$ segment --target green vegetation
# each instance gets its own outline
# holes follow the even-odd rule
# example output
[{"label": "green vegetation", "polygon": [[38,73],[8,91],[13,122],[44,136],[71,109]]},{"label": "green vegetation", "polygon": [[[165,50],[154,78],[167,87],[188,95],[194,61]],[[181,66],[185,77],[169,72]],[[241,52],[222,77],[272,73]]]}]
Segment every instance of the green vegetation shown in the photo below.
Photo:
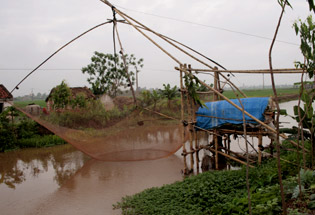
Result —
[{"label": "green vegetation", "polygon": [[75,110],[67,110],[56,112],[52,112],[48,115],[42,115],[41,117],[45,120],[58,125],[70,128],[82,129],[87,128],[102,128],[107,127],[113,123],[118,121],[129,114],[133,109],[133,107],[124,106],[120,109],[116,107],[112,110],[109,111],[105,110],[104,106],[97,100],[95,101],[91,101],[86,104],[86,107],[82,107]]},{"label": "green vegetation", "polygon": [[[135,56],[132,53],[129,57],[128,55],[121,56],[109,54],[104,54],[99,52],[95,52],[91,59],[92,62],[86,67],[82,68],[82,72],[91,75],[87,80],[92,86],[92,90],[95,95],[100,95],[105,93],[113,97],[115,97],[122,93],[121,88],[125,88],[130,87],[130,84],[133,84],[135,80],[135,75],[139,72],[139,68],[143,68],[143,59],[137,60]],[[126,66],[128,67],[128,71],[126,71],[124,60],[126,60]]]},{"label": "green vegetation", "polygon": [[[249,97],[269,97],[274,95],[273,90],[271,89],[252,89],[254,90],[244,89],[246,90],[241,90]],[[299,91],[299,89],[297,88],[279,88],[278,90],[277,88],[278,96],[293,95],[298,95]],[[231,99],[236,98],[236,97],[233,91],[232,90],[226,91],[222,94]]]},{"label": "green vegetation", "polygon": [[27,138],[23,138],[18,140],[17,143],[18,148],[34,148],[49,147],[53,146],[66,144],[66,142],[59,137],[55,135],[47,135],[41,136],[37,135],[32,137]]},{"label": "green vegetation", "polygon": [[[245,178],[246,171],[244,167],[239,170],[229,171],[218,171],[206,172],[199,175],[186,178],[183,181],[157,188],[151,188],[132,196],[124,197],[121,202],[117,203],[113,208],[122,209],[123,214],[192,214],[196,215],[201,214],[247,214],[248,208]],[[253,214],[281,214],[281,200],[277,172],[276,160],[266,160],[262,165],[250,170],[249,174],[252,196],[252,208]],[[283,162],[283,174],[287,200],[290,201],[296,199],[297,185],[297,168],[291,164]],[[315,190],[315,176],[314,172],[308,171],[304,171],[304,189],[303,198],[309,205],[311,201],[310,196]],[[282,158],[289,160],[292,162],[297,162],[297,157],[294,152],[282,151]],[[284,147],[291,147],[288,143]],[[310,210],[305,208],[306,213]],[[310,144],[307,144],[308,148],[310,148]],[[308,157],[308,163],[311,158]]]},{"label": "green vegetation", "polygon": [[42,135],[40,132],[40,126],[35,122],[26,117],[25,115],[19,112],[13,107],[10,107],[0,114],[0,152],[3,152],[11,150],[20,148],[37,147],[43,147],[55,145],[65,144],[66,142],[60,138],[54,135]]},{"label": "green vegetation", "polygon": [[62,83],[54,88],[52,94],[53,108],[56,109],[60,109],[65,108],[69,105],[71,104],[71,91],[67,84],[66,84],[64,80],[63,79]]},{"label": "green vegetation", "polygon": [[40,106],[41,107],[46,107],[46,103],[45,100],[36,100],[32,101],[14,101],[14,105],[20,108],[23,108],[30,104],[35,104]]}]

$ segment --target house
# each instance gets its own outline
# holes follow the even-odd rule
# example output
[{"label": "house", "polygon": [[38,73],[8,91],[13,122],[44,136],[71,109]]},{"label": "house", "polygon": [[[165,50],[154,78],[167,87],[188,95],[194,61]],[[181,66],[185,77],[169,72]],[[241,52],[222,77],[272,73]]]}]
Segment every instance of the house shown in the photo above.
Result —
[{"label": "house", "polygon": [[3,86],[5,85],[0,84],[0,114],[4,109],[5,108],[9,106],[12,106],[13,101],[13,97],[11,93]]},{"label": "house", "polygon": [[109,111],[114,109],[115,105],[112,98],[106,94],[102,94],[104,95],[100,95],[98,99],[99,99],[99,100],[103,105],[105,109],[105,110]]},{"label": "house", "polygon": [[[83,96],[87,99],[96,99],[96,97],[92,92],[91,90],[86,87],[72,87],[74,88],[70,88],[71,92],[71,98],[75,98],[79,95],[85,95]],[[48,96],[45,101],[46,101],[47,112],[53,110],[53,104],[52,95],[55,89],[54,87],[50,92]]]}]

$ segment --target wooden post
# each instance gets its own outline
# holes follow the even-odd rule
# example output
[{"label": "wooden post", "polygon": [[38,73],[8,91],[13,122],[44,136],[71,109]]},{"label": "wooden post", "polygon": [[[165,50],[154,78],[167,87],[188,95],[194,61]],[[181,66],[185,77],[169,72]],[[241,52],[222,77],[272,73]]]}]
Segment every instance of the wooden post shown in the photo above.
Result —
[{"label": "wooden post", "polygon": [[219,168],[218,164],[219,166],[218,151],[218,142],[217,129],[214,130],[214,135],[213,135],[215,143],[215,169],[218,170]]},{"label": "wooden post", "polygon": [[[218,71],[215,71],[214,74],[214,89],[218,91],[219,90],[218,88],[219,84],[218,79],[219,81],[219,76]],[[217,94],[214,94],[213,97],[213,101],[215,101],[219,100],[219,98]],[[217,69],[217,67],[213,68],[216,69]]]},{"label": "wooden post", "polygon": [[262,159],[261,147],[262,145],[262,136],[261,131],[259,131],[258,140],[258,163],[260,166]]},{"label": "wooden post", "polygon": [[[180,70],[181,68],[180,75],[180,80],[181,98],[181,119],[182,123],[184,120],[184,96],[183,79],[183,72],[184,68],[180,65]],[[184,169],[184,174],[187,174],[188,171],[187,170],[186,151],[187,153],[186,149],[185,134],[185,128],[183,123],[182,124],[181,122],[182,132],[183,149],[183,153]]]},{"label": "wooden post", "polygon": [[[228,148],[227,146],[228,150],[228,153],[226,154],[230,155],[230,152],[231,148],[230,150],[231,142],[230,135],[228,135]],[[228,169],[230,170],[231,169],[231,165],[228,165]]]},{"label": "wooden post", "polygon": [[[186,93],[188,114],[189,128],[189,133],[190,151],[192,152],[194,151],[193,144],[193,129],[194,129],[192,124],[193,120],[192,115],[192,100],[189,94],[186,85]],[[193,171],[194,169],[194,160],[193,153],[191,153],[190,156],[190,171]],[[188,65],[188,72],[191,73],[191,70],[189,70],[191,67],[192,66]],[[184,64],[186,70],[186,63],[185,65]]]},{"label": "wooden post", "polygon": [[197,174],[199,174],[199,161],[200,163],[199,156],[199,149],[200,151],[198,140],[198,130],[197,132],[194,128],[195,143],[195,148],[196,152],[195,156],[196,162],[196,166]]}]

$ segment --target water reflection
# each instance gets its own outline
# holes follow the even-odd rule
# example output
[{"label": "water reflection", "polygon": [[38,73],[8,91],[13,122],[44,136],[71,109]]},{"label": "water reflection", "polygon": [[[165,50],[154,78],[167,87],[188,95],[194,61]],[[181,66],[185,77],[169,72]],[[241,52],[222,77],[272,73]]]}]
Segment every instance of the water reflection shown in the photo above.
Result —
[{"label": "water reflection", "polygon": [[124,196],[133,194],[154,186],[161,186],[183,179],[180,171],[183,165],[181,156],[174,155],[160,160],[128,162],[106,162],[90,159],[70,145],[65,145],[43,149],[30,149],[0,154],[0,169],[1,177],[0,184],[0,202],[1,214],[100,214],[120,214],[120,211],[112,211],[112,205],[118,201]]},{"label": "water reflection", "polygon": [[16,189],[16,187],[23,182],[39,177],[48,173],[50,165],[54,171],[53,180],[57,185],[61,186],[65,180],[69,179],[76,171],[82,167],[84,163],[88,158],[81,153],[76,150],[70,145],[64,145],[50,148],[38,149],[29,149],[23,150],[4,153],[0,153],[0,185],[1,187],[5,185],[7,188]]},{"label": "water reflection", "polygon": [[173,155],[169,157],[159,160],[149,161],[123,162],[107,162],[92,160],[89,161],[72,177],[60,188],[43,200],[39,201],[27,214],[44,214],[48,215],[57,214],[120,214],[120,210],[112,210],[112,205],[118,201],[124,196],[134,194],[148,188],[156,186],[161,186],[182,179],[180,171],[182,164],[181,158]]}]

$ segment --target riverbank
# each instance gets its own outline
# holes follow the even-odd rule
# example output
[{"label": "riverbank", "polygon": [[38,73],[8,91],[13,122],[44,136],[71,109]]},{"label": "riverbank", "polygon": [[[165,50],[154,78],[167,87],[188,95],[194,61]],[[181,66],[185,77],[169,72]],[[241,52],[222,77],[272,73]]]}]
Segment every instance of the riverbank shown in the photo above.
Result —
[{"label": "riverbank", "polygon": [[[122,210],[122,214],[189,214],[245,214],[248,209],[247,193],[245,176],[246,170],[244,167],[239,170],[229,171],[216,171],[206,172],[199,175],[186,178],[182,181],[178,182],[158,188],[151,188],[132,196],[124,197],[121,201],[114,205],[114,208]],[[249,181],[251,193],[252,210],[253,214],[281,214],[281,200],[278,181],[276,160],[265,160],[261,166],[257,166],[249,170]],[[287,202],[291,202],[289,211],[311,214],[315,212],[312,208],[313,201],[310,200],[310,195],[315,192],[315,176],[313,172],[301,170],[301,178],[309,178],[301,182],[305,189],[302,194],[302,198],[305,203],[303,208],[293,203],[300,201],[297,198],[297,174],[299,170],[293,165],[289,163],[281,162]],[[297,163],[298,159],[295,153],[282,150],[281,157],[293,163]],[[284,143],[286,148],[290,148],[289,143]],[[310,149],[310,143],[306,146]],[[310,165],[310,159],[307,164]]]},{"label": "riverbank", "polygon": [[5,152],[18,149],[25,148],[33,148],[48,147],[58,145],[66,144],[66,142],[35,122],[28,118],[23,114],[18,111],[14,107],[10,107],[0,114],[0,152]]}]

